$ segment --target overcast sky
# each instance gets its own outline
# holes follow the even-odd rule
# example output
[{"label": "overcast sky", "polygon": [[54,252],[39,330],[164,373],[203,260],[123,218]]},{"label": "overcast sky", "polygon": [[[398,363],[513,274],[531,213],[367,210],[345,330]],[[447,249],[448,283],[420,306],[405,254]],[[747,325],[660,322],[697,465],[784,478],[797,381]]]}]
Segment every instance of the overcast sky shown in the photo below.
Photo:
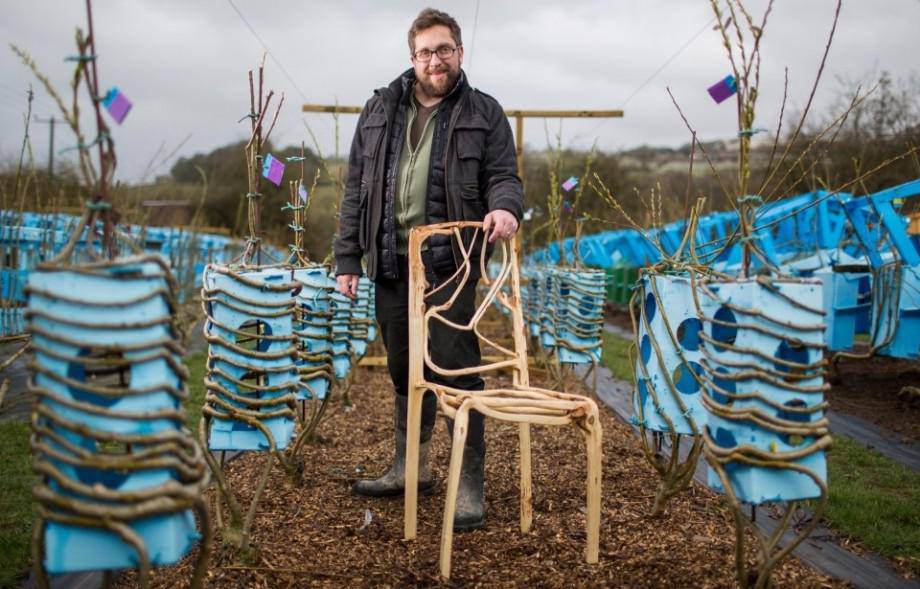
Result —
[{"label": "overcast sky", "polygon": [[[117,176],[124,180],[137,180],[161,144],[170,151],[190,136],[177,155],[205,152],[245,136],[247,125],[236,121],[248,110],[247,70],[257,65],[263,47],[234,9],[234,4],[293,79],[292,83],[269,57],[266,74],[268,86],[285,93],[286,101],[273,139],[284,146],[310,140],[304,123],[311,125],[324,151],[333,151],[333,124],[329,115],[302,115],[300,107],[303,102],[362,106],[374,88],[384,85],[409,66],[406,32],[416,13],[431,2],[406,0],[380,2],[345,0],[330,2],[231,0],[96,0],[94,4],[101,86],[118,86],[135,104],[123,125],[113,129],[120,162]],[[664,89],[669,85],[703,139],[730,137],[736,128],[733,103],[714,104],[705,89],[730,72],[718,33],[705,26],[714,18],[707,0],[481,1],[476,19],[477,0],[437,4],[460,21],[466,53],[464,66],[473,85],[496,97],[506,108],[545,109],[625,109],[625,119],[562,122],[563,144],[586,149],[596,139],[602,149],[613,150],[645,144],[677,146],[690,138]],[[815,109],[826,112],[842,88],[839,79],[858,81],[887,69],[896,79],[918,75],[920,0],[846,0]],[[789,68],[791,110],[804,106],[832,20],[834,0],[777,0],[764,38],[761,92],[756,126],[774,127],[782,95],[784,66]],[[0,27],[0,39],[27,49],[60,90],[66,91],[73,65],[62,60],[74,52],[73,30],[85,26],[84,3],[77,0],[32,0],[6,4]],[[7,160],[18,153],[22,137],[25,91],[31,82],[36,90],[35,114],[45,118],[55,113],[51,99],[6,46],[0,52],[0,157]],[[48,126],[32,124],[32,141],[37,161],[47,162]],[[540,149],[546,145],[544,121],[535,119],[525,125],[525,143]],[[343,116],[342,147],[347,150],[356,117]],[[59,126],[55,149],[71,146],[75,139]],[[640,86],[686,44],[686,48],[637,94]],[[756,14],[764,2],[749,0]],[[548,121],[551,132],[558,130],[559,120]],[[171,160],[157,172],[167,173]]]}]

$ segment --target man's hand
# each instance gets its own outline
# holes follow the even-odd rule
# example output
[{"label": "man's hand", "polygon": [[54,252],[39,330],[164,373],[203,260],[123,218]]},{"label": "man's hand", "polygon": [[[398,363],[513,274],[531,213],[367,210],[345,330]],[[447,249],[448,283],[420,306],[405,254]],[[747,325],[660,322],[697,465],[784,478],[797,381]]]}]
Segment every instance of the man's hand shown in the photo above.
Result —
[{"label": "man's hand", "polygon": [[[498,238],[507,239],[512,238],[518,228],[518,222],[513,214],[503,209],[497,209],[487,214],[484,219],[483,224],[483,230],[484,234],[488,234],[490,243],[495,242]],[[490,228],[493,230],[489,233]]]},{"label": "man's hand", "polygon": [[356,299],[360,275],[346,274],[336,276],[337,288],[338,292],[352,299]]}]

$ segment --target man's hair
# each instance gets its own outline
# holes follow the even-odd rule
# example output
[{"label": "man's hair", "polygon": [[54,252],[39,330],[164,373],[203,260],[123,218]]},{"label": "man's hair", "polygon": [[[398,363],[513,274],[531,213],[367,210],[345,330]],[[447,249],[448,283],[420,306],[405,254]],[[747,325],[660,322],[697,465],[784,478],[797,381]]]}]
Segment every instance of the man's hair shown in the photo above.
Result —
[{"label": "man's hair", "polygon": [[408,42],[411,54],[415,52],[415,37],[422,31],[437,25],[442,25],[448,27],[455,43],[459,46],[462,44],[461,37],[461,30],[456,20],[447,13],[431,8],[426,8],[421,11],[413,22],[408,32]]}]

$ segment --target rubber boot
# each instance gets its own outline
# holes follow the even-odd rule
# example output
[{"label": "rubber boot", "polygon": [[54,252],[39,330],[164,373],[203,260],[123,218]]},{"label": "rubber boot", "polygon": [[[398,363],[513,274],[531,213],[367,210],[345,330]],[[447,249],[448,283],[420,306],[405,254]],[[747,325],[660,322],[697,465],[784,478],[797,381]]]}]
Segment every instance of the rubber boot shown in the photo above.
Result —
[{"label": "rubber boot", "polygon": [[[403,495],[405,484],[405,467],[408,399],[404,396],[396,395],[394,406],[394,422],[395,452],[392,467],[383,475],[376,479],[358,480],[351,489],[355,494],[372,497],[390,497]],[[437,401],[433,394],[427,393],[423,398],[419,453],[419,468],[418,491],[423,494],[431,491],[434,486],[434,478],[428,466],[428,449],[436,415]]]},{"label": "rubber boot", "polygon": [[[453,526],[454,530],[460,532],[473,530],[482,527],[485,515],[484,490],[485,443],[484,438],[484,415],[472,410],[469,415],[469,421],[468,434],[463,452],[463,457]],[[448,429],[452,437],[453,429],[453,420],[448,420]]]}]

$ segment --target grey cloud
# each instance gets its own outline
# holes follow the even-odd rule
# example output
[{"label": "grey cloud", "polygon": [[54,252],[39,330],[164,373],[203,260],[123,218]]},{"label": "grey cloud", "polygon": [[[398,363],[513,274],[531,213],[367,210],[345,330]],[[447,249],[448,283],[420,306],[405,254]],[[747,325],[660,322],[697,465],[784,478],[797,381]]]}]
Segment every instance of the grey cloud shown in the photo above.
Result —
[{"label": "grey cloud", "polygon": [[[712,17],[706,1],[679,0],[480,2],[478,25],[473,36],[474,0],[441,4],[461,22],[473,84],[498,98],[508,108],[617,108],[656,69]],[[210,149],[245,136],[245,125],[236,122],[247,109],[246,71],[257,64],[262,49],[226,0],[179,1],[95,0],[96,24],[103,86],[119,85],[136,104],[123,127],[114,130],[120,155],[119,177],[135,180],[161,142],[174,146],[191,134],[180,156]],[[269,59],[266,75],[269,85],[287,96],[275,140],[288,145],[307,139],[304,120],[315,130],[325,152],[333,150],[332,119],[322,115],[302,116],[301,102],[362,105],[372,91],[409,66],[405,31],[418,10],[432,3],[407,0],[384,2],[344,0],[330,3],[233,0],[295,80],[303,97]],[[562,125],[565,143],[586,148],[597,138],[600,148],[613,149],[643,144],[680,145],[689,137],[664,89],[669,85],[704,138],[729,137],[735,129],[732,106],[712,104],[704,89],[730,71],[717,33],[707,30],[626,105],[626,118],[612,121],[567,121]],[[872,70],[886,69],[897,77],[911,75],[920,43],[913,29],[920,20],[920,3],[913,0],[846,1],[843,8],[837,38],[829,58],[824,86],[817,96],[816,112],[826,111],[838,92],[835,76],[854,79]],[[783,67],[790,67],[790,107],[802,107],[816,69],[834,8],[833,0],[778,1],[764,39],[763,83],[758,125],[773,126],[781,102]],[[73,50],[73,29],[84,22],[83,3],[37,0],[7,5],[0,27],[0,39],[26,47],[61,89],[66,87],[71,68],[61,60]],[[0,52],[0,119],[6,132],[0,135],[0,157],[19,151],[23,89],[35,80],[10,52]],[[544,146],[544,122],[529,121],[524,129],[528,145]],[[47,148],[44,126],[33,128],[34,151],[41,160]],[[347,148],[355,117],[342,117],[343,148]],[[41,116],[52,115],[48,98],[40,92],[35,108]],[[756,13],[764,0],[750,2]],[[60,147],[72,140],[58,135]]]}]

